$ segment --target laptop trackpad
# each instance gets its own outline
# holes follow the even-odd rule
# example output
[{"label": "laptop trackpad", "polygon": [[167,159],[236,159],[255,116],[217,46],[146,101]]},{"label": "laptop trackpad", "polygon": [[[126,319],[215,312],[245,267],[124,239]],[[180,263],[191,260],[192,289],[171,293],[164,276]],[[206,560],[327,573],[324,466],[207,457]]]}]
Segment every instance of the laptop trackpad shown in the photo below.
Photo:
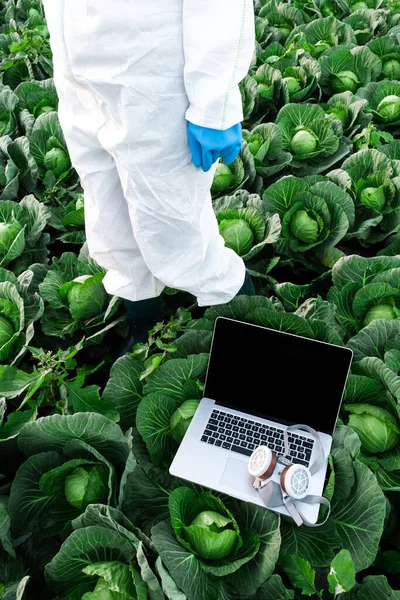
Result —
[{"label": "laptop trackpad", "polygon": [[243,461],[237,460],[233,458],[228,458],[225,469],[220,482],[223,486],[239,492],[244,492],[251,495],[255,494],[257,497],[257,491],[252,486],[254,478],[248,473],[248,463]]}]

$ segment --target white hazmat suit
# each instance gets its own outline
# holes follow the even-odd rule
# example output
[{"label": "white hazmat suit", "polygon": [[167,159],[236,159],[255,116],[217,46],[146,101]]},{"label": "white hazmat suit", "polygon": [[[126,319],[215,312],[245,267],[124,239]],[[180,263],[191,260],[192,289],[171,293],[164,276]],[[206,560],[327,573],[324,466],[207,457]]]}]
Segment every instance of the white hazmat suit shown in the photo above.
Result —
[{"label": "white hazmat suit", "polygon": [[59,117],[73,164],[80,176],[85,195],[86,232],[90,255],[108,271],[103,283],[109,293],[133,301],[157,297],[166,286],[183,290],[196,296],[200,306],[227,302],[235,296],[243,283],[245,272],[243,261],[233,252],[225,247],[212,208],[210,190],[215,168],[206,174],[193,166],[188,143],[186,119],[197,125],[224,130],[240,122],[243,117],[238,84],[247,73],[254,51],[253,0],[43,0],[54,58],[54,78],[59,97]]}]

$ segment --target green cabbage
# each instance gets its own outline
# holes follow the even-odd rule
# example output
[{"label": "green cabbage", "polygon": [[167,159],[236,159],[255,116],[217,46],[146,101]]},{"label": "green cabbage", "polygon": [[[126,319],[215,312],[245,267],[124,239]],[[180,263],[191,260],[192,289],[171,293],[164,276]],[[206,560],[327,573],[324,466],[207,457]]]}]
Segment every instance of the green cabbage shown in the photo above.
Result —
[{"label": "green cabbage", "polygon": [[400,63],[397,59],[392,59],[387,61],[383,64],[383,72],[388,79],[393,80],[398,80],[400,77]]},{"label": "green cabbage", "polygon": [[291,142],[291,147],[294,153],[299,156],[311,153],[316,150],[318,141],[316,135],[312,132],[305,129],[300,129],[294,136]]},{"label": "green cabbage", "polygon": [[85,467],[77,467],[72,472],[65,480],[65,495],[68,502],[73,506],[81,510],[85,510],[88,505],[98,503],[106,503],[108,494],[107,486],[104,480],[106,469],[104,465],[96,465],[91,468]]},{"label": "green cabbage", "polygon": [[214,177],[212,186],[215,193],[222,192],[229,189],[235,184],[236,178],[229,167],[223,163],[219,163],[216,169]]},{"label": "green cabbage", "polygon": [[383,209],[386,203],[386,199],[383,185],[378,188],[368,187],[361,191],[360,200],[362,204],[369,208],[381,211]]},{"label": "green cabbage", "polygon": [[239,219],[222,219],[219,225],[219,231],[223,238],[227,247],[232,249],[240,256],[246,255],[253,247],[255,238],[250,225],[243,219],[237,218]]},{"label": "green cabbage", "polygon": [[98,315],[103,311],[107,302],[107,294],[102,283],[103,275],[84,275],[76,278],[68,285],[68,301],[70,313],[73,319],[80,320],[88,319]]},{"label": "green cabbage", "polygon": [[357,76],[351,71],[343,71],[336,74],[332,77],[332,87],[335,93],[339,93],[347,91],[355,92],[359,83]]},{"label": "green cabbage", "polygon": [[288,89],[289,95],[290,96],[292,96],[297,93],[302,89],[300,84],[296,78],[292,77],[286,77],[282,80],[286,83]]},{"label": "green cabbage", "polygon": [[370,309],[366,315],[364,321],[364,326],[366,326],[373,321],[378,319],[392,320],[398,318],[394,307],[388,304],[379,304]]},{"label": "green cabbage", "polygon": [[346,405],[346,409],[351,413],[349,417],[349,426],[356,431],[361,441],[362,447],[365,451],[375,454],[388,451],[396,446],[400,438],[396,420],[391,413],[382,407],[365,404]]},{"label": "green cabbage", "polygon": [[185,536],[193,551],[203,558],[210,560],[219,560],[228,556],[234,549],[238,539],[238,535],[233,526],[231,519],[209,509],[198,514],[188,527],[185,527]]},{"label": "green cabbage", "polygon": [[61,149],[56,147],[57,148],[53,148],[46,153],[44,159],[44,165],[47,170],[53,171],[56,177],[60,177],[64,172],[68,171],[71,165],[68,153]]},{"label": "green cabbage", "polygon": [[323,225],[321,218],[315,214],[312,217],[309,212],[303,209],[300,209],[292,216],[290,224],[290,230],[294,237],[303,242],[311,245],[317,241]]},{"label": "green cabbage", "polygon": [[392,121],[397,120],[400,116],[400,97],[394,95],[390,95],[386,97],[378,104],[377,111],[381,117],[387,121]]}]

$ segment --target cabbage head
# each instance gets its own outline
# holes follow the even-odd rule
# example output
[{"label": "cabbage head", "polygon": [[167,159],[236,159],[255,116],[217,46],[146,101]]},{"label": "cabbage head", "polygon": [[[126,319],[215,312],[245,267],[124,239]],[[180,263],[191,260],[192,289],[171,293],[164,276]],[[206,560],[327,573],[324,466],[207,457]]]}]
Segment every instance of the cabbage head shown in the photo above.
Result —
[{"label": "cabbage head", "polygon": [[367,404],[351,404],[345,405],[345,409],[350,413],[348,424],[358,435],[361,441],[362,449],[369,453],[373,454],[382,453],[390,450],[396,446],[400,439],[400,431],[395,417],[386,409],[381,407]]},{"label": "cabbage head", "polygon": [[68,171],[71,166],[69,156],[66,150],[58,147],[54,147],[47,151],[44,158],[44,165],[47,170],[53,172],[56,177],[60,177],[63,173]]},{"label": "cabbage head", "polygon": [[355,92],[359,84],[359,80],[356,74],[351,71],[342,71],[332,76],[332,88],[335,93],[341,93],[347,91]]},{"label": "cabbage head", "polygon": [[147,600],[151,598],[163,598],[163,591],[147,559],[148,547],[143,542],[144,536],[123,513],[113,507],[96,504],[88,507],[84,513],[75,519],[69,535],[63,535],[63,542],[59,550],[45,568],[46,587],[53,592],[53,596],[59,598],[72,598],[76,600]]},{"label": "cabbage head", "polygon": [[99,273],[95,275],[83,275],[76,278],[71,282],[60,288],[60,294],[63,295],[67,294],[68,304],[69,310],[72,318],[76,320],[84,320],[92,318],[102,313],[105,307],[108,297],[102,282],[104,275]]},{"label": "cabbage head", "polygon": [[365,99],[367,103],[365,110],[371,114],[376,125],[382,124],[388,127],[392,127],[397,126],[400,122],[400,81],[392,80],[393,81],[386,80],[372,83],[358,90],[357,94],[361,99]]},{"label": "cabbage head", "polygon": [[[203,492],[198,496],[187,491],[189,488],[181,488],[174,490],[171,501],[175,500],[179,505],[180,511],[180,518],[174,527],[175,531],[192,553],[202,559],[212,561],[224,559],[228,560],[229,555],[235,555],[235,550],[239,548],[242,544],[239,527],[233,515],[229,512],[221,501],[217,501],[213,495],[207,492]],[[190,497],[192,506],[186,506]]]},{"label": "cabbage head", "polygon": [[355,221],[355,211],[353,199],[339,186],[329,181],[325,176],[311,176],[302,178],[290,176],[281,179],[267,188],[263,197],[266,209],[271,213],[276,211],[282,220],[282,232],[276,246],[277,251],[281,254],[292,257],[301,262],[306,261],[309,269],[311,263],[332,267],[331,261],[337,261],[337,253],[333,252],[333,248],[346,236],[349,229]]},{"label": "cabbage head", "polygon": [[[202,600],[220,597],[223,589],[234,586],[237,598],[253,597],[265,580],[267,563],[273,561],[267,575],[272,574],[279,550],[267,538],[278,531],[278,521],[270,518],[272,514],[264,511],[262,519],[257,506],[234,501],[226,504],[218,497],[209,492],[195,491],[188,487],[178,487],[169,494],[169,516],[152,528],[152,541],[164,564],[170,570],[174,563],[173,556],[180,555],[180,566],[174,570],[174,578],[177,585],[187,597],[193,600]],[[265,536],[265,531],[269,531],[269,536]]]},{"label": "cabbage head", "polygon": [[367,313],[364,319],[364,326],[369,325],[373,320],[379,319],[392,320],[398,318],[399,314],[399,311],[396,311],[396,308],[390,304],[378,304],[370,309]]},{"label": "cabbage head", "polygon": [[19,100],[18,107],[21,111],[21,120],[23,123],[26,113],[37,118],[44,114],[56,111],[58,107],[58,98],[53,79],[47,79],[49,80],[37,81],[25,81],[19,84],[15,90],[15,93]]},{"label": "cabbage head", "polygon": [[229,166],[219,162],[215,173],[212,188],[215,193],[223,192],[230,189],[234,186],[236,181],[236,177],[229,167]]},{"label": "cabbage head", "polygon": [[[400,261],[397,256],[390,257],[380,256],[366,258],[355,255],[351,255],[339,260],[335,267],[333,275],[334,286],[329,289],[327,300],[336,306],[336,319],[343,330],[345,339],[351,338],[366,327],[370,327],[376,321],[377,330],[386,328],[384,321],[393,321],[400,318]],[[391,327],[389,322],[386,327]]]},{"label": "cabbage head", "polygon": [[395,80],[399,80],[400,78],[400,61],[396,59],[390,59],[383,64],[383,72],[386,78],[388,79]]},{"label": "cabbage head", "polygon": [[[21,431],[18,440],[21,449],[28,457],[17,471],[10,495],[9,508],[15,533],[19,535],[29,532],[36,526],[40,526],[41,533],[46,537],[59,534],[70,521],[80,516],[89,504],[104,504],[114,508],[116,504],[120,478],[130,454],[129,445],[119,425],[102,414],[91,412],[77,412],[73,414],[48,416],[28,423]],[[34,484],[36,491],[34,504],[29,502],[29,491]],[[72,457],[68,448],[74,448]]]},{"label": "cabbage head", "polygon": [[358,228],[350,235],[361,239],[366,243],[371,244],[383,241],[400,225],[400,202],[398,181],[394,167],[397,161],[392,161],[390,157],[396,158],[396,142],[382,146],[382,150],[370,149],[361,149],[343,162],[341,168],[331,172],[329,177],[339,184],[344,184],[349,192],[353,197],[358,211]]},{"label": "cabbage head", "polygon": [[[59,337],[63,339],[81,330],[89,337],[93,339],[94,335],[99,336],[109,330],[110,326],[116,325],[121,319],[115,319],[115,314],[121,302],[116,298],[109,297],[102,283],[106,272],[89,257],[86,244],[84,244],[78,256],[71,252],[63,253],[60,258],[54,257],[43,280],[39,285],[41,296],[48,304],[41,321],[42,328],[46,335]],[[75,215],[80,221],[81,215]]]},{"label": "cabbage head", "polygon": [[349,91],[341,93],[333,95],[324,106],[325,112],[330,118],[339,120],[343,129],[344,134],[348,137],[352,139],[355,134],[367,127],[373,117],[363,110],[367,104],[366,100],[360,100]]},{"label": "cabbage head", "polygon": [[322,173],[350,152],[350,143],[343,138],[343,129],[340,123],[336,120],[327,119],[324,111],[321,106],[314,104],[298,103],[300,104],[288,104],[279,111],[276,122],[282,133],[282,139],[283,149],[293,155],[291,166],[301,174],[317,174]]},{"label": "cabbage head", "polygon": [[89,504],[102,504],[107,502],[108,494],[107,476],[108,476],[106,466],[100,464],[92,467],[77,467],[65,478],[65,496],[67,501],[74,507],[80,510],[84,511]]},{"label": "cabbage head", "polygon": [[243,130],[243,137],[254,160],[255,169],[257,174],[266,179],[277,173],[286,167],[292,161],[292,156],[289,152],[285,152],[283,148],[281,129],[273,123],[259,124],[250,131]]},{"label": "cabbage head", "polygon": [[291,148],[294,154],[300,157],[307,154],[312,153],[316,150],[319,141],[317,137],[313,132],[306,129],[301,129],[297,131],[293,137],[291,144]]},{"label": "cabbage head", "polygon": [[[46,183],[46,187],[49,189],[59,181],[68,178],[68,183],[73,183],[78,181],[78,177],[72,166],[63,133],[58,120],[58,113],[55,111],[49,111],[45,110],[36,120],[33,126],[32,131],[27,133],[29,144],[31,154],[38,166],[40,179]],[[42,105],[39,110],[43,109]]]},{"label": "cabbage head", "polygon": [[219,225],[219,231],[223,238],[227,247],[233,250],[240,256],[246,256],[256,244],[263,240],[265,231],[265,226],[263,218],[256,208],[241,208],[237,210],[230,209],[219,212],[217,216],[217,220]]},{"label": "cabbage head", "polygon": [[229,165],[224,164],[222,160],[217,164],[211,189],[213,196],[218,196],[231,191],[238,187],[246,181],[246,185],[251,186],[255,179],[256,175],[253,156],[248,147],[246,142],[243,142],[241,150],[239,154],[233,162]]},{"label": "cabbage head", "polygon": [[219,560],[228,556],[234,549],[238,541],[238,533],[234,528],[233,519],[220,514],[211,510],[200,512],[194,519],[189,526],[185,526],[184,531],[184,536],[191,547],[194,553],[207,560]]},{"label": "cabbage head", "polygon": [[395,121],[400,118],[400,97],[396,95],[389,95],[381,100],[377,107],[377,111],[382,118],[384,120],[388,122]]},{"label": "cabbage head", "polygon": [[367,187],[363,189],[360,194],[360,200],[363,205],[369,208],[381,211],[385,207],[386,201],[385,190],[383,185],[377,187]]},{"label": "cabbage head", "polygon": [[290,221],[290,228],[292,235],[300,241],[309,244],[315,244],[324,226],[323,220],[316,212],[311,210],[299,209],[293,215]]},{"label": "cabbage head", "polygon": [[354,93],[358,92],[358,89],[378,79],[382,71],[382,66],[380,58],[376,55],[366,46],[358,46],[351,44],[344,46],[336,46],[325,52],[318,60],[321,70],[320,84],[324,93],[329,97],[334,94],[343,93],[347,91]]}]

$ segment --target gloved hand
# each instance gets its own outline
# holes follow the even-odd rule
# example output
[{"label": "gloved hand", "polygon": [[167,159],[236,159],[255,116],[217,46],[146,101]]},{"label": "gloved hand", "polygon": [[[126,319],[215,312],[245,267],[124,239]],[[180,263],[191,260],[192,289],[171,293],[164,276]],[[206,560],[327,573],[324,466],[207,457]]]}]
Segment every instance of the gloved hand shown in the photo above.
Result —
[{"label": "gloved hand", "polygon": [[215,163],[221,156],[226,164],[232,163],[239,153],[242,145],[242,128],[240,123],[226,130],[219,130],[198,126],[189,122],[188,127],[188,139],[194,165],[198,168],[201,167],[204,172],[210,171],[213,163]]}]

